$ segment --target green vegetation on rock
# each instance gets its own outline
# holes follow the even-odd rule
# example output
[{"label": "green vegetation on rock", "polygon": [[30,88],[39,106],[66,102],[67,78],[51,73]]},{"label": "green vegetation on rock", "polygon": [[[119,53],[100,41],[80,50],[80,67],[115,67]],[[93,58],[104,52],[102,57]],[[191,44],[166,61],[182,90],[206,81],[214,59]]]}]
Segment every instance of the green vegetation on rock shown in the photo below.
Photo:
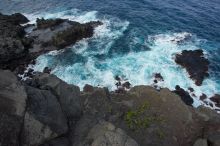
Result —
[{"label": "green vegetation on rock", "polygon": [[151,116],[153,115],[148,115],[147,112],[150,108],[150,104],[147,102],[145,102],[145,103],[136,109],[128,111],[125,116],[125,120],[128,127],[133,130],[137,130],[141,128],[148,128],[151,124],[156,123],[160,123],[164,121],[162,117],[155,115]]}]

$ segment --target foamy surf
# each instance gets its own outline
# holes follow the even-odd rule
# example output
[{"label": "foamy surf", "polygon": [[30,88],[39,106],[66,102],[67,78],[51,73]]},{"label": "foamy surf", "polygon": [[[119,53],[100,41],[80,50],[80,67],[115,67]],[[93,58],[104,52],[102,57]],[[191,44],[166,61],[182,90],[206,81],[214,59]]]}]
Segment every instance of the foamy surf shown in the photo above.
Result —
[{"label": "foamy surf", "polygon": [[[53,70],[51,72],[68,83],[77,85],[82,89],[86,83],[95,86],[107,87],[112,91],[116,89],[115,82],[115,76],[118,75],[128,79],[132,86],[139,85],[154,85],[154,74],[159,73],[163,76],[164,81],[157,84],[158,86],[174,90],[176,85],[178,85],[189,92],[189,86],[195,90],[191,95],[193,97],[194,101],[193,105],[196,107],[202,104],[211,108],[217,109],[217,107],[204,104],[199,98],[203,93],[210,97],[220,92],[220,87],[213,78],[206,78],[201,86],[196,86],[189,76],[185,69],[175,63],[174,58],[175,54],[179,53],[183,50],[194,50],[199,49],[198,46],[201,40],[196,37],[197,36],[187,32],[175,33],[167,33],[148,36],[147,40],[145,40],[145,45],[151,49],[147,51],[143,51],[132,52],[122,55],[113,54],[115,55],[110,58],[108,57],[100,59],[97,55],[104,55],[108,56],[109,51],[116,40],[120,38],[129,25],[129,22],[120,20],[120,19],[112,17],[107,18],[105,17],[97,17],[97,12],[95,11],[81,13],[77,10],[67,11],[49,14],[40,14],[30,17],[36,18],[41,16],[45,18],[62,18],[77,21],[82,23],[99,20],[103,22],[104,24],[96,28],[94,36],[88,39],[84,39],[69,48],[69,49],[57,52],[52,52],[38,57],[36,65],[32,67],[36,71],[43,71],[44,67],[49,67]],[[138,36],[133,36],[134,41],[139,41]],[[211,102],[208,98],[205,102]]]}]

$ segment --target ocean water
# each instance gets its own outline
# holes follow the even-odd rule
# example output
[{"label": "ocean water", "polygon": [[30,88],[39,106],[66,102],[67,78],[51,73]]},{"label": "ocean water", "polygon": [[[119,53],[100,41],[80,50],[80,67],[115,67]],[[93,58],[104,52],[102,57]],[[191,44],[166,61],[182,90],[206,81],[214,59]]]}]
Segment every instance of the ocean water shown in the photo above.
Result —
[{"label": "ocean water", "polygon": [[[96,20],[101,20],[104,24],[96,28],[94,36],[92,38],[81,40],[74,45],[60,51],[53,51],[38,57],[36,65],[31,67],[38,71],[42,71],[47,66],[52,68],[52,73],[56,75],[68,83],[77,85],[82,89],[86,83],[96,86],[104,86],[112,90],[116,89],[114,76],[118,75],[127,80],[133,85],[153,85],[153,78],[155,73],[161,73],[165,81],[158,84],[162,87],[165,87],[174,90],[176,85],[179,85],[186,90],[190,87],[194,88],[195,92],[194,103],[195,107],[204,103],[199,100],[199,96],[203,93],[210,97],[215,94],[220,94],[220,0],[168,0],[131,0],[127,1],[121,0],[95,0],[91,1],[85,0],[15,0],[0,0],[0,12],[9,14],[15,12],[21,12],[27,16],[31,21],[30,23],[34,23],[37,17],[52,18],[65,18],[83,23]],[[204,80],[202,86],[196,86],[185,70],[174,62],[175,53],[179,53],[183,50],[194,50],[196,49],[203,49],[206,57],[211,61],[209,69],[210,77]],[[189,39],[180,44],[177,41],[187,36],[191,36]]]}]

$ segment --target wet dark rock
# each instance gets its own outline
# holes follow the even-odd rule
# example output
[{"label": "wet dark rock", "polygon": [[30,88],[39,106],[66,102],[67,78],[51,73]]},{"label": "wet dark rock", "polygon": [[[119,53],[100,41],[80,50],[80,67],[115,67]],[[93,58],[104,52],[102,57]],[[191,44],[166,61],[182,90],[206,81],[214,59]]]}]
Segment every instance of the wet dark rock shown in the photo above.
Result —
[{"label": "wet dark rock", "polygon": [[115,80],[117,81],[121,81],[121,78],[119,76],[115,76]]},{"label": "wet dark rock", "polygon": [[164,80],[161,74],[160,73],[156,73],[154,76],[156,80],[160,81],[164,81]]},{"label": "wet dark rock", "polygon": [[190,87],[187,89],[191,92],[194,92],[194,89],[191,87]]},{"label": "wet dark rock", "polygon": [[188,92],[181,88],[180,87],[178,84],[175,88],[175,90],[173,92],[180,96],[181,98],[184,102],[186,104],[191,106],[193,104],[193,100],[191,96],[190,96]]},{"label": "wet dark rock", "polygon": [[200,86],[205,78],[209,76],[208,69],[209,61],[204,56],[203,50],[197,50],[191,51],[193,50],[187,51],[189,50],[185,50],[180,53],[182,54],[177,54],[175,60],[175,62],[185,68],[187,68],[186,69],[190,76],[190,78],[194,80],[196,85]]},{"label": "wet dark rock", "polygon": [[200,100],[204,100],[207,99],[207,95],[203,93],[200,97]]},{"label": "wet dark rock", "polygon": [[83,89],[83,92],[94,92],[94,90],[95,90],[93,86],[86,84]]},{"label": "wet dark rock", "polygon": [[51,70],[49,67],[45,67],[43,71],[43,73],[45,73],[50,74]]},{"label": "wet dark rock", "polygon": [[116,83],[115,84],[117,88],[115,91],[115,93],[119,93],[123,94],[124,93],[129,89],[131,88],[131,85],[129,81],[126,80],[128,79],[124,79],[119,76],[115,76]]},{"label": "wet dark rock", "polygon": [[220,107],[220,95],[219,94],[215,94],[214,96],[209,99],[214,102],[217,107]]},{"label": "wet dark rock", "polygon": [[123,82],[122,87],[123,87],[127,89],[130,89],[131,87],[130,81],[129,83],[128,81],[124,83]]}]

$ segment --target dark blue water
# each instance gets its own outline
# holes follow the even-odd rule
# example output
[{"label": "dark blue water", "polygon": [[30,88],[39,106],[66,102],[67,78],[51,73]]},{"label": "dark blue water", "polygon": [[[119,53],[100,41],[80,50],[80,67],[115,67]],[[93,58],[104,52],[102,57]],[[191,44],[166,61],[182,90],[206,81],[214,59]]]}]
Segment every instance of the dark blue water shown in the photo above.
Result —
[{"label": "dark blue water", "polygon": [[[22,12],[26,14],[30,17],[36,16],[47,17],[61,17],[70,18],[83,22],[86,20],[106,20],[106,28],[100,28],[101,32],[97,32],[98,36],[75,45],[71,49],[55,55],[48,54],[43,56],[38,59],[39,65],[35,68],[42,69],[46,65],[52,67],[54,73],[66,81],[81,86],[87,83],[106,86],[113,88],[113,76],[119,74],[126,77],[133,85],[144,84],[151,84],[151,77],[154,72],[161,72],[165,79],[163,86],[173,89],[177,83],[186,88],[192,86],[198,90],[198,94],[205,93],[209,95],[217,93],[220,93],[220,6],[220,0],[130,0],[126,1],[122,0],[46,0],[0,0],[0,11],[4,13]],[[184,70],[176,65],[172,59],[172,55],[179,52],[184,49],[194,50],[199,48],[205,50],[206,56],[211,62],[209,71],[211,75],[204,83],[202,87],[196,87],[192,81],[188,77]],[[193,36],[191,40],[183,45],[177,45],[170,42],[170,40],[179,36],[184,36],[184,33],[188,33]],[[79,52],[73,51],[78,49]]]}]

